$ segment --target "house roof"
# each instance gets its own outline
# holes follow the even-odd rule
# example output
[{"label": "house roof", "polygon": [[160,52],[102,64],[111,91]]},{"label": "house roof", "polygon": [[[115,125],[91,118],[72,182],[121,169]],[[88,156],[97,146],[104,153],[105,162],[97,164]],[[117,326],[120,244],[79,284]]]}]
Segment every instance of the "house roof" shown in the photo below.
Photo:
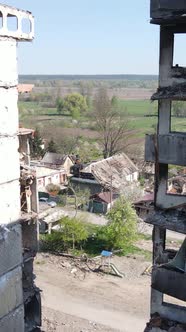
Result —
[{"label": "house roof", "polygon": [[135,204],[143,203],[152,202],[154,201],[154,193],[150,193],[145,195],[142,197],[142,198],[134,203]]},{"label": "house roof", "polygon": [[122,192],[124,188],[127,182],[127,181],[126,177],[136,172],[138,172],[138,169],[126,154],[123,153],[97,162],[92,163],[84,168],[81,172],[85,173],[89,173],[93,175],[95,178],[104,188],[109,189],[112,187],[113,190]]},{"label": "house roof", "polygon": [[46,152],[42,160],[41,159],[41,163],[48,164],[58,165],[60,166],[64,164],[66,160],[66,158],[69,156],[56,153],[48,152]]},{"label": "house roof", "polygon": [[18,133],[19,136],[27,135],[34,134],[35,130],[27,128],[24,128],[20,127]]},{"label": "house roof", "polygon": [[34,85],[32,84],[18,84],[18,92],[21,93],[27,93],[32,92],[32,91],[34,87]]},{"label": "house roof", "polygon": [[112,193],[110,192],[100,192],[102,193],[98,193],[96,194],[91,196],[90,198],[98,199],[99,200],[103,202],[108,204],[112,202],[114,198]]},{"label": "house roof", "polygon": [[40,178],[52,175],[61,173],[65,174],[66,172],[67,171],[60,169],[61,170],[57,170],[45,167],[40,166],[36,166],[35,169],[37,178]]}]

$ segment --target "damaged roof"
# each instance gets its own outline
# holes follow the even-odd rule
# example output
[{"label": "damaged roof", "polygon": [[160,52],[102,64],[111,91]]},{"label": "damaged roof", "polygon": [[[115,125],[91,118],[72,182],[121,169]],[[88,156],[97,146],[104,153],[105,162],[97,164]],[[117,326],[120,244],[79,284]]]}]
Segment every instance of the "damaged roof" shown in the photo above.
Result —
[{"label": "damaged roof", "polygon": [[44,155],[44,156],[42,160],[41,161],[41,165],[42,163],[45,164],[49,164],[58,165],[60,166],[64,164],[68,156],[69,155],[64,155],[56,153],[48,152]]},{"label": "damaged roof", "polygon": [[104,159],[100,161],[92,163],[86,167],[80,172],[85,173],[89,173],[93,175],[97,181],[99,183],[105,188],[109,189],[112,187],[113,190],[118,191],[122,191],[123,187],[127,184],[127,177],[128,175],[132,175],[133,173],[138,172],[138,169],[126,154],[122,154],[116,155],[106,159]]},{"label": "damaged roof", "polygon": [[93,199],[98,200],[107,204],[111,203],[113,200],[117,198],[114,194],[113,196],[113,193],[109,192],[102,192],[91,196],[90,198]]}]

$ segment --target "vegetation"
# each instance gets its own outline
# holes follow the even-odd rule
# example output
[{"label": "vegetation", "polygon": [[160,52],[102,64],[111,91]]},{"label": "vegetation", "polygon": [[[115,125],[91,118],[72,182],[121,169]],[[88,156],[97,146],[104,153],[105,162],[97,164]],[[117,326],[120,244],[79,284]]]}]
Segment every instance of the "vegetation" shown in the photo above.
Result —
[{"label": "vegetation", "polygon": [[93,116],[95,117],[96,125],[98,129],[100,134],[101,142],[103,149],[103,154],[104,158],[107,158],[125,150],[127,146],[128,142],[129,130],[129,122],[127,117],[125,111],[121,112],[120,106],[116,97],[114,97],[110,100],[105,89],[100,89],[97,94],[94,101],[94,109]]},{"label": "vegetation", "polygon": [[58,113],[61,114],[69,114],[74,119],[78,119],[82,113],[86,112],[87,111],[87,107],[86,98],[80,94],[78,93],[73,93],[68,95],[63,99],[59,98],[57,98],[56,104]]},{"label": "vegetation", "polygon": [[46,189],[51,195],[52,193],[57,195],[58,194],[60,190],[60,186],[59,186],[55,184],[51,183],[52,184],[48,184],[46,187]]},{"label": "vegetation", "polygon": [[135,249],[133,245],[137,238],[137,218],[135,212],[132,208],[130,203],[121,198],[115,205],[108,215],[109,223],[105,226],[100,226],[88,224],[77,218],[73,218],[71,219],[67,217],[62,219],[60,223],[60,231],[52,233],[51,235],[47,235],[42,238],[42,249],[49,251],[59,251],[79,249],[89,254],[99,254],[103,250],[111,250],[111,251],[119,249],[125,254]]},{"label": "vegetation", "polygon": [[172,104],[172,114],[176,117],[186,117],[186,103],[183,101],[174,101]]},{"label": "vegetation", "polygon": [[108,242],[110,250],[118,249],[122,249],[124,250],[129,246],[136,240],[137,228],[137,216],[135,211],[132,207],[130,202],[126,201],[124,197],[121,197],[121,198],[117,200],[114,206],[108,214],[108,218],[109,222],[105,228],[105,236]]},{"label": "vegetation", "polygon": [[54,153],[58,153],[59,152],[59,148],[55,141],[54,141],[52,137],[48,144],[46,151],[49,152]]},{"label": "vegetation", "polygon": [[32,138],[30,143],[31,149],[31,157],[34,158],[42,157],[44,152],[42,148],[42,140],[39,129],[36,129],[34,134],[34,138]]}]

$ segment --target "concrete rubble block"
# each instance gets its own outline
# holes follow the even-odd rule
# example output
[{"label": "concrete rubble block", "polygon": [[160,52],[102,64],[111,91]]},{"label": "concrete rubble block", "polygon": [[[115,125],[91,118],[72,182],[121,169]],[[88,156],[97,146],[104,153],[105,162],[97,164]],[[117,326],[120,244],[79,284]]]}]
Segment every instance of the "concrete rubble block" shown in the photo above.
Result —
[{"label": "concrete rubble block", "polygon": [[12,87],[17,85],[18,83],[17,70],[17,51],[16,44],[17,46],[16,40],[14,40],[10,38],[9,39],[5,37],[0,37],[0,52],[1,56],[0,67],[0,74],[1,72],[0,79],[0,87]]},{"label": "concrete rubble block", "polygon": [[[0,184],[5,184],[3,183],[9,182],[13,180],[19,179],[20,175],[19,160],[19,151],[18,153],[19,143],[18,138],[17,136],[11,137],[2,137],[0,133],[0,147],[1,165],[0,180]],[[13,193],[12,191],[12,196],[14,193],[14,197],[17,193],[17,192]],[[7,135],[9,135],[8,130],[7,128]],[[11,119],[11,115],[9,115],[10,121]],[[1,116],[1,111],[0,113],[0,118]]]},{"label": "concrete rubble block", "polygon": [[[21,267],[19,267],[0,277],[0,304],[1,302],[0,309],[0,319],[7,315],[12,311],[20,306],[23,302],[22,280],[22,271]],[[6,330],[8,331],[6,332],[10,331],[12,330]]]},{"label": "concrete rubble block", "polygon": [[7,135],[7,132],[10,135],[17,133],[18,123],[18,110],[17,106],[18,94],[17,86],[13,88],[9,89],[0,88],[0,101],[1,99],[0,108],[0,120],[1,136],[3,136],[3,134]]},{"label": "concrete rubble block", "polygon": [[5,317],[1,319],[0,320],[0,331],[3,332],[24,332],[24,309],[23,305]]},{"label": "concrete rubble block", "polygon": [[11,183],[0,184],[0,200],[1,212],[0,225],[2,224],[6,224],[17,221],[19,219],[20,215],[20,189],[19,180],[15,180],[17,181],[9,182]]},{"label": "concrete rubble block", "polygon": [[5,228],[1,228],[1,225],[0,228],[0,276],[11,270],[16,267],[22,263],[22,240],[21,231],[21,227],[19,224],[11,227]]}]

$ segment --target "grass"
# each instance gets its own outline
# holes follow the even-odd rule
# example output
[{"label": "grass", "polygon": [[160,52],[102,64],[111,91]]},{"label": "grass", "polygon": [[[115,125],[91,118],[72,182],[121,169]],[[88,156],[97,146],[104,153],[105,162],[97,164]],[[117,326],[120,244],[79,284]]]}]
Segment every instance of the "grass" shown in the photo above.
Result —
[{"label": "grass", "polygon": [[[78,120],[78,124],[74,123],[70,116],[58,115],[56,108],[43,108],[42,103],[34,102],[25,102],[21,101],[19,104],[20,122],[22,126],[41,129],[41,133],[47,132],[47,139],[53,138],[54,140],[58,141],[59,134],[61,129],[65,128],[65,132],[63,134],[67,135],[72,136],[73,128],[87,129],[89,133],[81,131],[82,139],[86,141],[92,137],[93,133],[97,139],[95,123],[86,116],[88,115],[84,115]],[[157,125],[158,117],[156,116],[157,112],[157,102],[152,102],[148,100],[120,100],[119,102],[121,106],[121,111],[126,112],[129,122],[129,123],[134,131],[133,137],[140,138],[139,144],[143,144],[143,139],[145,138],[145,134],[154,133]],[[172,117],[171,130],[184,132],[186,128],[186,118],[178,118]]]}]

